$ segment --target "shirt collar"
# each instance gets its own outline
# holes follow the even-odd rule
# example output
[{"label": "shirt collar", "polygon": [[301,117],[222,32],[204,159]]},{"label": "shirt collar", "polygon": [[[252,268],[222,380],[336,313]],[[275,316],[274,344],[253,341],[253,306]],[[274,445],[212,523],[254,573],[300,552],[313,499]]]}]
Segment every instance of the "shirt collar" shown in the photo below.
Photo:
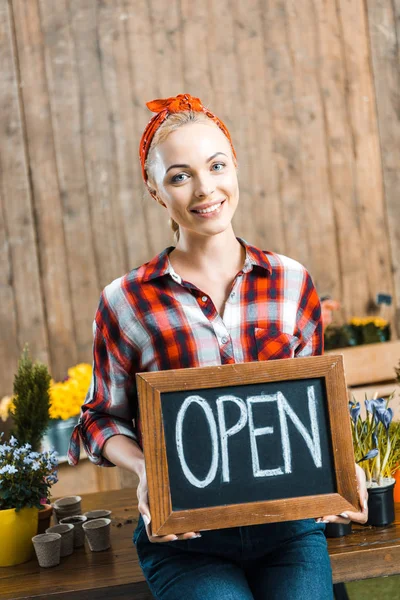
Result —
[{"label": "shirt collar", "polygon": [[249,245],[246,241],[241,238],[237,238],[238,240],[246,250],[246,256],[244,266],[242,271],[246,273],[252,270],[253,266],[257,266],[262,268],[270,274],[272,273],[272,267],[269,261],[265,252],[261,250],[256,247]]},{"label": "shirt collar", "polygon": [[[143,270],[141,280],[145,282],[162,276],[168,274],[175,277],[179,277],[175,272],[169,260],[169,254],[174,248],[174,246],[169,246],[142,267]],[[246,250],[246,256],[244,265],[242,271],[246,273],[252,270],[253,266],[261,267],[269,273],[272,273],[272,267],[264,251],[250,245],[244,240],[241,238],[237,238],[238,240]]]}]

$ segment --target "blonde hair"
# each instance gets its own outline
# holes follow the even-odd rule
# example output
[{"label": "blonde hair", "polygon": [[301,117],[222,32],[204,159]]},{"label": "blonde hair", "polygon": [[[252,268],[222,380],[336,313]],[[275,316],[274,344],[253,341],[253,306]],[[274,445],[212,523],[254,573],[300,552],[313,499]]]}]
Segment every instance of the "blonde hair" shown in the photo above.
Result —
[{"label": "blonde hair", "polygon": [[[150,173],[152,167],[154,164],[154,149],[168,137],[170,133],[185,125],[192,123],[206,123],[218,127],[216,123],[203,112],[191,111],[184,111],[170,114],[166,120],[159,127],[155,134],[148,152],[145,164],[145,168],[150,181],[151,179]],[[174,240],[177,244],[179,240],[179,225],[170,217],[169,223],[174,235]],[[151,195],[156,199],[155,195],[149,190]]]}]

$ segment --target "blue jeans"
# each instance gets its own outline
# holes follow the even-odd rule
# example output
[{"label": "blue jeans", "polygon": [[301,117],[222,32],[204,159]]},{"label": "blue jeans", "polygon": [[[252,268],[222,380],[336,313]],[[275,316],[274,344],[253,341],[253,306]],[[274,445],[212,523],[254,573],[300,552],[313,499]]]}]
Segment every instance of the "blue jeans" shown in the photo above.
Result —
[{"label": "blue jeans", "polygon": [[312,519],[202,532],[202,537],[191,540],[154,544],[149,542],[141,516],[133,538],[138,554],[139,562],[152,593],[157,600],[332,600],[332,573],[323,526]]}]

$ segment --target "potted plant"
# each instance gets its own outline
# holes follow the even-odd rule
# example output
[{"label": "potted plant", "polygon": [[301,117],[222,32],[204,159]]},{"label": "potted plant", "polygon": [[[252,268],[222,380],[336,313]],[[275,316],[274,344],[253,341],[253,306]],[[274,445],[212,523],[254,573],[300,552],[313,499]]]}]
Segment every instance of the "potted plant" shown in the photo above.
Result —
[{"label": "potted plant", "polygon": [[371,344],[389,341],[391,336],[390,323],[383,318],[375,316],[376,317],[353,318],[343,325],[329,324],[324,331],[324,343],[325,350],[332,350],[337,348],[352,347],[367,344]]},{"label": "potted plant", "polygon": [[92,368],[90,364],[82,363],[68,369],[68,376],[63,382],[51,382],[49,393],[50,395],[50,406],[49,410],[50,418],[50,422],[44,440],[45,447],[53,448],[59,453],[60,459],[66,456],[70,438],[73,430],[78,420],[81,406],[84,401],[89,388],[92,374]]},{"label": "potted plant", "polygon": [[50,418],[49,412],[50,404],[49,390],[51,378],[46,365],[38,362],[33,363],[29,355],[28,345],[26,345],[19,361],[17,371],[14,378],[12,405],[11,412],[14,424],[12,432],[20,444],[24,444],[29,443],[34,451],[39,451],[44,433],[47,428]]},{"label": "potted plant", "polygon": [[0,566],[9,566],[19,564],[28,560],[33,556],[33,547],[31,539],[37,533],[38,523],[38,512],[41,507],[41,499],[49,497],[49,487],[57,481],[56,467],[58,462],[55,452],[47,452],[41,453],[34,451],[29,443],[20,444],[13,435],[8,443],[2,443],[3,434],[0,434],[0,529],[1,533],[0,556]]},{"label": "potted plant", "polygon": [[394,474],[399,467],[400,457],[400,422],[393,422],[393,411],[388,406],[393,394],[386,400],[382,398],[375,398],[371,400],[365,399],[365,405],[366,413],[365,418],[361,418],[361,407],[359,402],[349,402],[349,407],[351,419],[354,449],[356,462],[361,464],[366,475],[369,498],[368,502],[369,510],[369,516],[367,524],[371,525],[382,526],[390,524],[394,519],[394,501],[393,490],[395,483]]}]

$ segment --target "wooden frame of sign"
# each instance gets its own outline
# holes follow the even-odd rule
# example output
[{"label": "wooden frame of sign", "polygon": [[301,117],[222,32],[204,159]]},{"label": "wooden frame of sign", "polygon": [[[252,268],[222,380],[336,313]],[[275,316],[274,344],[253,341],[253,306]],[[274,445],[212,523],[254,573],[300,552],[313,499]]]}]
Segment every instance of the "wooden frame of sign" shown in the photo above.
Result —
[{"label": "wooden frame of sign", "polygon": [[[326,356],[275,360],[219,366],[141,373],[136,375],[144,453],[146,466],[153,534],[160,535],[301,519],[341,513],[346,510],[359,510],[353,447],[342,355],[326,355]],[[235,448],[235,434],[248,422],[252,433],[240,441],[240,456],[245,454],[245,440],[250,438],[255,486],[260,485],[265,474],[279,477],[266,477],[265,497],[241,497],[254,486],[239,482],[239,496],[232,502],[226,497],[211,503],[195,504],[210,480],[229,490],[230,472],[229,447]],[[193,412],[196,425],[208,419],[208,432],[204,443],[195,442],[197,450],[191,456],[207,454],[207,464],[212,463],[207,477],[202,479],[191,472],[182,452],[183,420],[183,405],[181,401],[178,416],[169,428],[168,441],[166,446],[166,423],[172,418],[163,413],[179,397],[186,397],[185,411],[190,403]],[[272,439],[273,427],[254,428],[254,411],[265,407],[272,416],[272,406],[280,408],[279,419],[274,424],[281,422],[282,467],[262,471],[256,445]],[[180,466],[186,468],[185,485],[190,478],[196,487],[192,505],[183,506],[188,495],[183,490],[181,499],[173,500],[181,485],[175,476],[171,486],[172,463],[169,464],[170,450],[175,441],[181,461]],[[290,385],[295,390],[294,399],[299,398],[307,386],[309,414],[308,423],[303,426],[281,392],[276,390],[277,386],[290,391]],[[308,446],[304,452],[304,459],[292,469],[292,465],[300,451],[291,452],[290,446],[284,443],[285,435],[303,436]],[[330,463],[327,469],[327,488],[315,493],[322,478],[319,474],[313,479],[311,466],[300,472],[309,454],[315,461],[309,465],[321,468],[322,461]],[[268,497],[276,481],[278,486],[286,479],[297,476],[291,472],[301,468],[295,484],[291,483],[289,497],[279,496],[279,490],[272,499]],[[319,402],[324,411],[320,438],[317,424],[313,429],[312,416],[316,410],[314,383],[321,390]],[[228,428],[223,414],[224,400],[229,400],[234,410],[241,410],[240,419]],[[218,394],[219,422],[201,395]],[[217,457],[206,451],[209,439],[218,437],[218,422],[220,436]],[[246,402],[237,397],[240,391],[261,390],[261,395],[247,397]],[[315,443],[323,438],[325,445],[325,459]],[[276,386],[273,395],[265,395],[265,387]],[[303,483],[311,488],[294,495]],[[258,412],[257,420],[265,419],[267,414]],[[269,452],[262,452],[261,459],[265,461]],[[225,394],[233,388],[236,396]],[[307,399],[301,403],[303,411]],[[265,405],[255,405],[261,400]],[[295,432],[288,435],[289,428]],[[253,492],[259,494],[258,487]]]}]

